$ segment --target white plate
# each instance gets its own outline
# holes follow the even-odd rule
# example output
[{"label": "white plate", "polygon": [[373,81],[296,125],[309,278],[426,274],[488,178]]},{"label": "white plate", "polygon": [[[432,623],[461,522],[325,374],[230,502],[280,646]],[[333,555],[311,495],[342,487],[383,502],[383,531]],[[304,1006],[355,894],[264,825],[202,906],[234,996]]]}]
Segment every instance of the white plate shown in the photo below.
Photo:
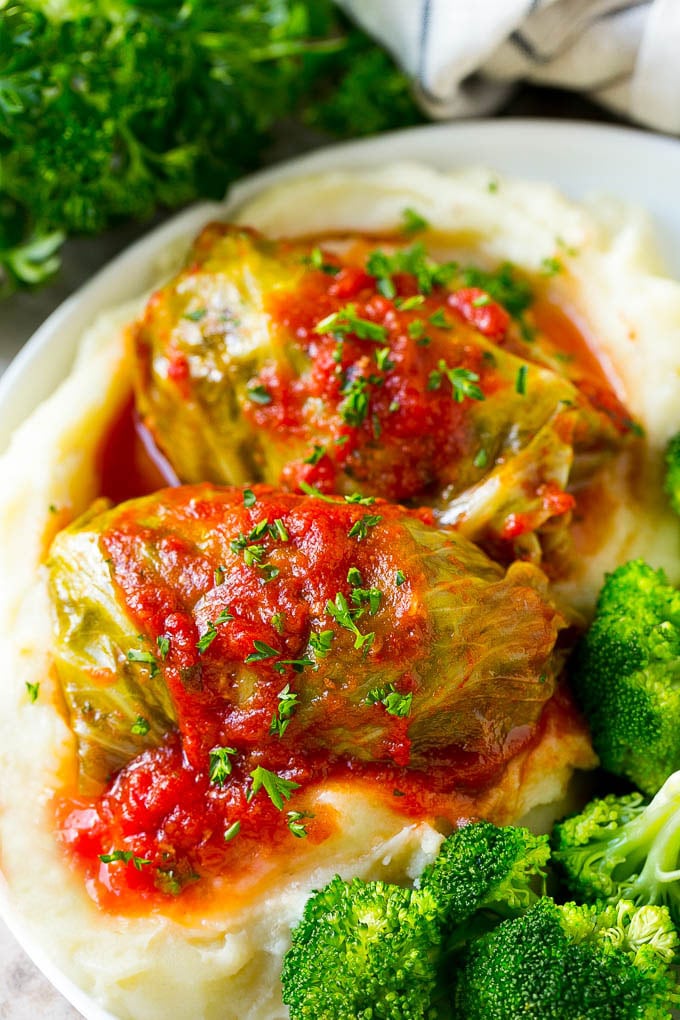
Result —
[{"label": "white plate", "polygon": [[[373,167],[400,159],[418,160],[441,170],[480,164],[510,176],[551,182],[571,197],[580,198],[592,192],[606,193],[632,202],[650,212],[665,261],[673,274],[680,278],[680,204],[676,195],[680,173],[680,142],[630,129],[575,122],[515,119],[418,128],[324,149],[246,178],[231,190],[226,204],[208,203],[197,205],[173,218],[118,256],[49,317],[14,361],[0,381],[0,453],[6,446],[12,431],[66,375],[73,360],[80,336],[101,311],[134,297],[152,284],[150,267],[166,247],[185,237],[188,243],[207,220],[225,216],[261,189],[287,178],[335,168]],[[113,1019],[51,965],[41,948],[26,937],[16,916],[10,916],[0,882],[0,913],[31,957],[63,995],[89,1020]]]}]

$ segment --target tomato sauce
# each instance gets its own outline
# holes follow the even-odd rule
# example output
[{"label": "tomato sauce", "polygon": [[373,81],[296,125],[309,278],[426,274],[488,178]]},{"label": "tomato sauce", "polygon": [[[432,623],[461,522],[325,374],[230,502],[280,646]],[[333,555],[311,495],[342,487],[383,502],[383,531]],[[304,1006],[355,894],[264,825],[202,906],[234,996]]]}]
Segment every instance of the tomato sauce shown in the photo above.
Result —
[{"label": "tomato sauce", "polygon": [[[120,602],[138,635],[147,670],[161,670],[176,711],[177,726],[159,746],[145,750],[118,772],[96,798],[65,798],[59,807],[58,826],[64,844],[85,869],[89,890],[102,905],[126,910],[140,901],[171,896],[244,868],[244,862],[295,849],[300,840],[323,841],[334,827],[327,811],[310,808],[319,787],[329,780],[368,783],[395,810],[409,818],[448,817],[454,824],[460,794],[473,795],[498,780],[509,760],[534,744],[541,732],[541,712],[554,687],[527,698],[522,725],[481,728],[479,738],[414,746],[411,734],[410,699],[439,697],[440,672],[429,660],[439,624],[427,601],[435,555],[455,558],[444,534],[423,556],[410,530],[433,524],[431,510],[408,511],[377,500],[366,503],[311,500],[257,486],[245,506],[243,491],[198,486],[163,490],[157,497],[121,506],[99,537]],[[545,640],[536,642],[536,658],[548,664],[555,634],[548,622]],[[370,691],[388,677],[397,706]],[[310,633],[327,635],[327,647],[310,659]],[[549,604],[536,604],[536,628],[556,616]],[[533,589],[522,589],[524,600],[534,597]],[[407,712],[396,707],[408,699]]]}]

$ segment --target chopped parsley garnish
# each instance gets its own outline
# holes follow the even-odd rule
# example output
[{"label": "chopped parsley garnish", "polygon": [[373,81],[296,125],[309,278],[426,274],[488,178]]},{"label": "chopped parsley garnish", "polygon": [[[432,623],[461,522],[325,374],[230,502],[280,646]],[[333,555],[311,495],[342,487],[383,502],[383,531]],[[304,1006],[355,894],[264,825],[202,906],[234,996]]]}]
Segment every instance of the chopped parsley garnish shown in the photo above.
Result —
[{"label": "chopped parsley garnish", "polygon": [[337,504],[341,501],[336,497],[332,497],[323,493],[317,488],[304,481],[299,481],[299,488],[306,494],[331,504]]},{"label": "chopped parsley garnish", "polygon": [[543,275],[552,276],[559,274],[563,269],[562,264],[558,258],[554,257],[545,257],[541,263],[541,271]]},{"label": "chopped parsley garnish", "polygon": [[290,537],[288,532],[281,518],[276,518],[273,523],[269,525],[268,529],[271,536],[275,539],[277,539],[283,542],[288,542]]},{"label": "chopped parsley garnish", "polygon": [[388,408],[389,413],[394,413],[399,410],[400,406],[399,400],[394,399],[396,400],[392,400]]},{"label": "chopped parsley garnish", "polygon": [[196,644],[196,647],[200,654],[204,653],[210,646],[217,636],[217,631],[214,624],[210,621],[208,621],[206,631],[201,636]]},{"label": "chopped parsley garnish", "polygon": [[204,308],[200,308],[184,313],[183,318],[195,322],[200,322],[206,315],[208,311]]},{"label": "chopped parsley garnish", "polygon": [[254,492],[249,488],[243,489],[243,503],[246,508],[250,508],[257,502],[257,498]]},{"label": "chopped parsley garnish", "polygon": [[247,795],[246,801],[250,802],[263,787],[274,806],[279,810],[283,809],[285,801],[289,800],[295,790],[299,788],[300,784],[290,780],[285,779],[277,774],[259,766],[249,774],[253,784]]},{"label": "chopped parsley garnish", "polygon": [[272,401],[272,397],[271,395],[264,385],[259,384],[255,386],[249,386],[247,389],[247,397],[253,402],[262,405],[269,405]]},{"label": "chopped parsley garnish", "polygon": [[431,316],[430,314],[428,321],[435,326],[442,329],[452,329],[453,327],[451,322],[447,318],[444,311],[440,308],[435,311]]},{"label": "chopped parsley garnish", "polygon": [[382,515],[373,514],[369,515],[365,515],[353,524],[348,533],[348,538],[356,537],[359,542],[368,537],[368,529],[376,526],[382,519]]},{"label": "chopped parsley garnish", "polygon": [[358,427],[362,425],[367,415],[369,405],[368,384],[366,379],[360,376],[347,383],[342,390],[345,399],[340,403],[338,410],[344,422],[353,427]]},{"label": "chopped parsley garnish", "polygon": [[527,381],[528,365],[522,365],[518,370],[515,385],[516,392],[521,395],[525,395],[527,390]]},{"label": "chopped parsley garnish", "polygon": [[477,452],[473,460],[473,465],[478,468],[483,468],[487,466],[488,460],[488,454],[485,448],[481,447]]},{"label": "chopped parsley garnish", "polygon": [[406,577],[402,570],[398,569],[396,573],[395,578],[396,586],[400,586],[404,584],[406,580]]},{"label": "chopped parsley garnish", "polygon": [[360,587],[353,587],[350,593],[351,601],[357,606],[361,606],[366,603],[368,603],[370,615],[374,615],[379,609],[383,594],[380,590],[374,587],[367,589]]},{"label": "chopped parsley garnish", "polygon": [[29,699],[31,703],[35,703],[39,695],[40,682],[33,683],[26,681],[25,684]]},{"label": "chopped parsley garnish", "polygon": [[247,664],[264,661],[270,659],[279,657],[281,652],[273,648],[265,642],[255,639],[253,643],[255,651],[251,653],[246,657],[245,662]]},{"label": "chopped parsley garnish", "polygon": [[286,664],[287,665],[291,666],[296,673],[300,673],[307,667],[311,667],[316,670],[318,667],[314,660],[307,657],[298,659],[281,659],[278,663],[274,664],[274,669],[279,673],[284,673]]},{"label": "chopped parsley garnish", "polygon": [[222,584],[224,580],[225,571],[224,567],[217,567],[214,572],[214,582],[217,587]]},{"label": "chopped parsley garnish", "polygon": [[309,643],[316,656],[323,659],[329,652],[331,648],[334,636],[333,630],[326,630],[319,632],[310,632]]},{"label": "chopped parsley garnish", "polygon": [[262,572],[261,581],[265,585],[280,575],[280,568],[271,564],[257,564]]},{"label": "chopped parsley garnish", "polygon": [[326,452],[325,447],[315,443],[312,453],[302,461],[306,464],[315,465],[322,459]]},{"label": "chopped parsley garnish", "polygon": [[318,246],[312,249],[309,255],[303,258],[303,262],[320,271],[330,275],[336,275],[341,271],[339,267],[325,261],[323,255],[322,251]]},{"label": "chopped parsley garnish", "polygon": [[209,753],[209,774],[210,782],[221,787],[232,773],[232,766],[231,757],[235,756],[238,752],[236,748],[230,747],[218,746],[211,749]]},{"label": "chopped parsley garnish", "polygon": [[134,735],[144,736],[150,731],[150,725],[147,719],[140,715],[138,715],[135,721],[130,728],[130,732]]},{"label": "chopped parsley garnish", "polygon": [[411,208],[404,208],[402,215],[402,228],[404,233],[411,235],[425,231],[429,228],[429,223],[418,212]]},{"label": "chopped parsley garnish", "polygon": [[306,838],[308,834],[305,826],[302,822],[303,819],[311,819],[315,816],[306,812],[294,811],[287,811],[288,827],[292,834],[298,838]]},{"label": "chopped parsley garnish", "polygon": [[419,294],[404,298],[399,298],[395,301],[395,305],[398,310],[403,311],[413,310],[419,307],[424,303],[425,299],[423,295]]},{"label": "chopped parsley garnish", "polygon": [[477,384],[480,375],[472,371],[461,367],[453,368],[449,367],[444,360],[440,359],[437,370],[431,372],[428,379],[427,390],[436,390],[440,388],[444,377],[451,383],[453,400],[460,402],[466,397],[475,400],[482,401],[486,398]]},{"label": "chopped parsley garnish", "polygon": [[344,497],[345,502],[349,504],[356,504],[364,506],[370,506],[374,505],[376,501],[376,497],[368,496],[363,496],[358,493],[352,493]]},{"label": "chopped parsley garnish", "polygon": [[492,300],[489,294],[483,293],[474,298],[471,303],[474,308],[485,307],[492,303]]},{"label": "chopped parsley garnish", "polygon": [[156,640],[156,642],[161,659],[165,660],[169,652],[171,640],[167,635],[159,635]]},{"label": "chopped parsley garnish", "polygon": [[[418,242],[409,248],[400,250],[389,256],[378,249],[370,255],[367,261],[367,271],[381,281],[389,281],[393,288],[392,277],[396,274],[407,274],[415,276],[418,289],[421,294],[429,294],[437,286],[446,286],[454,277],[458,268],[455,263],[440,264],[429,259],[422,243]],[[383,294],[385,285],[383,282]]]},{"label": "chopped parsley garnish", "polygon": [[137,856],[132,851],[120,850],[115,850],[108,854],[100,854],[99,859],[104,863],[122,862],[127,863],[132,863],[136,870],[141,871],[143,866],[151,864],[150,860]]},{"label": "chopped parsley garnish", "polygon": [[233,823],[225,830],[224,835],[224,841],[228,842],[232,840],[237,836],[240,831],[240,821],[237,820]]},{"label": "chopped parsley garnish", "polygon": [[265,551],[262,545],[254,541],[254,539],[262,536],[263,532],[268,528],[268,521],[263,521],[256,525],[247,536],[242,533],[235,539],[230,542],[230,548],[233,553],[237,555],[242,552],[245,564],[251,567],[259,565],[262,561],[265,555]]},{"label": "chopped parsley garnish", "polygon": [[284,628],[285,618],[285,614],[282,612],[278,612],[272,615],[271,621],[272,625],[279,635],[283,634]]},{"label": "chopped parsley garnish", "polygon": [[248,536],[248,541],[255,541],[263,536],[269,530],[269,522],[264,518],[255,524]]},{"label": "chopped parsley garnish", "polygon": [[216,619],[215,623],[218,625],[226,623],[232,621],[235,617],[227,610],[222,610]]},{"label": "chopped parsley garnish", "polygon": [[156,659],[150,651],[139,649],[129,649],[127,653],[127,659],[132,662],[138,662],[149,666],[150,670],[150,674],[152,678],[158,673],[158,664]]},{"label": "chopped parsley garnish", "polygon": [[370,320],[359,317],[356,313],[356,305],[350,303],[336,312],[330,314],[315,325],[315,332],[319,334],[329,333],[341,336],[351,333],[360,339],[383,343],[387,336],[387,328]]},{"label": "chopped parsley garnish", "polygon": [[328,600],[326,606],[326,611],[340,626],[349,631],[355,636],[354,648],[358,650],[364,647],[370,647],[375,637],[374,631],[363,635],[355,624],[354,617],[360,615],[362,611],[350,609],[343,593],[337,593],[335,602]]},{"label": "chopped parsley garnish", "polygon": [[368,256],[366,266],[367,272],[375,278],[378,291],[384,296],[392,300],[396,295],[396,288],[392,278],[392,266],[391,257],[379,250],[375,250]]},{"label": "chopped parsley garnish", "polygon": [[461,271],[460,278],[460,286],[480,289],[488,293],[493,300],[502,305],[514,318],[520,318],[533,302],[533,293],[529,284],[519,276],[512,263],[504,263],[496,272],[490,272],[474,267],[469,267]]},{"label": "chopped parsley garnish", "polygon": [[389,360],[390,351],[389,347],[384,347],[379,349],[375,353],[375,358],[377,366],[380,371],[388,371],[395,367],[395,362]]},{"label": "chopped parsley garnish", "polygon": [[411,339],[419,339],[425,332],[425,324],[423,320],[419,318],[414,319],[408,324],[407,329],[408,334]]},{"label": "chopped parsley garnish", "polygon": [[279,703],[277,711],[272,717],[269,731],[271,735],[275,734],[282,737],[288,727],[298,702],[298,695],[290,690],[290,685],[288,683],[278,694]]},{"label": "chopped parsley garnish", "polygon": [[366,703],[370,705],[377,704],[382,704],[388,713],[397,717],[407,717],[410,713],[413,694],[401,694],[397,692],[393,684],[390,683],[383,687],[371,689],[366,697]]}]

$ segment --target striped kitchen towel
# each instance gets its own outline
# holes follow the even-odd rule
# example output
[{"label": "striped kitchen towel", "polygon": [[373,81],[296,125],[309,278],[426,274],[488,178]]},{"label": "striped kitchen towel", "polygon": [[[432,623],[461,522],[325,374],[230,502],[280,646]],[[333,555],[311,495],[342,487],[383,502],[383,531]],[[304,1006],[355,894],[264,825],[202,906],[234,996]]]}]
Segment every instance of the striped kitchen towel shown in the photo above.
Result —
[{"label": "striped kitchen towel", "polygon": [[439,119],[490,113],[504,101],[516,82],[525,81],[577,90],[619,113],[662,131],[680,134],[680,0],[337,0],[348,13],[392,52],[403,68],[413,77],[418,98],[429,115]]}]

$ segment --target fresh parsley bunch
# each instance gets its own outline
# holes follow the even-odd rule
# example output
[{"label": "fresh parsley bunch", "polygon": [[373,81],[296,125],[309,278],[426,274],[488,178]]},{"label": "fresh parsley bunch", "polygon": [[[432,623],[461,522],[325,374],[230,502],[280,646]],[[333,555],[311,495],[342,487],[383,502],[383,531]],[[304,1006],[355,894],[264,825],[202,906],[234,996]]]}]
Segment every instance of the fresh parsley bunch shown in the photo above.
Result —
[{"label": "fresh parsley bunch", "polygon": [[58,250],[67,234],[97,233],[120,219],[148,217],[157,207],[176,207],[199,196],[221,197],[230,181],[258,163],[275,123],[294,116],[340,135],[361,135],[418,120],[405,78],[369,38],[347,24],[330,0],[113,0],[0,0],[0,295],[20,285],[40,284],[58,268]]}]

